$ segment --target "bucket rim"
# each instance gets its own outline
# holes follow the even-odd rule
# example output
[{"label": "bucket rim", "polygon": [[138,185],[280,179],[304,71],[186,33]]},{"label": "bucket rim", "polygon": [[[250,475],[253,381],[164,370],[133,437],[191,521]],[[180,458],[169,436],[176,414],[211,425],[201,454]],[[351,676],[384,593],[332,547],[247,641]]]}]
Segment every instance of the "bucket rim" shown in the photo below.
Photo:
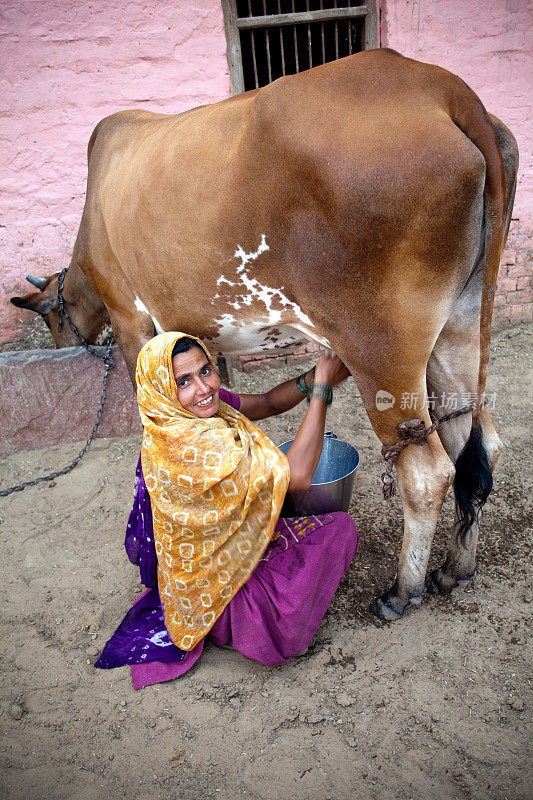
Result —
[{"label": "bucket rim", "polygon": [[[357,462],[351,471],[339,478],[329,481],[324,481],[316,483],[311,483],[311,487],[320,486],[326,486],[344,480],[349,477],[358,469],[360,462],[360,454],[356,447],[345,441],[337,438],[323,436],[325,440],[333,440],[341,443],[349,447],[354,450],[357,456]],[[294,438],[277,445],[278,449],[285,445],[294,441]],[[302,490],[306,492],[310,490]]]}]

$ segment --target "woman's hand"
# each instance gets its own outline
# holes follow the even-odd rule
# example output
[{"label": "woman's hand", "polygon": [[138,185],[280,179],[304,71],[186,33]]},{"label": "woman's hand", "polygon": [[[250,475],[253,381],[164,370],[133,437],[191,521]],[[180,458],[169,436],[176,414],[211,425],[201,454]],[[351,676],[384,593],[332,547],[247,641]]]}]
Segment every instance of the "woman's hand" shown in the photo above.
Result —
[{"label": "woman's hand", "polygon": [[320,357],[316,365],[315,380],[318,382],[322,382],[332,387],[346,379],[350,374],[348,369],[334,351],[326,350]]}]

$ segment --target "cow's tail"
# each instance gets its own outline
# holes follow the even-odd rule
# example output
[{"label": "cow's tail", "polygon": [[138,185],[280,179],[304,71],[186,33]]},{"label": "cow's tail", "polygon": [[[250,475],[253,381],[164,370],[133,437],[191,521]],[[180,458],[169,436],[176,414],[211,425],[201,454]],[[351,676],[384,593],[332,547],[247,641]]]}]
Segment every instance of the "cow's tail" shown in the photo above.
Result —
[{"label": "cow's tail", "polygon": [[484,266],[480,320],[480,350],[477,394],[472,416],[472,426],[469,438],[457,459],[454,486],[458,514],[459,534],[464,535],[477,518],[490,493],[493,483],[489,460],[483,441],[480,417],[485,390],[490,351],[492,314],[498,274],[504,241],[506,206],[505,170],[496,133],[489,117],[480,100],[465,84],[464,89],[452,104],[451,115],[454,122],[476,146],[484,157],[486,167],[484,195]]},{"label": "cow's tail", "polygon": [[488,457],[483,442],[481,425],[473,419],[472,427],[469,438],[457,458],[454,486],[458,520],[458,534],[463,537],[476,520],[493,487],[493,480]]}]

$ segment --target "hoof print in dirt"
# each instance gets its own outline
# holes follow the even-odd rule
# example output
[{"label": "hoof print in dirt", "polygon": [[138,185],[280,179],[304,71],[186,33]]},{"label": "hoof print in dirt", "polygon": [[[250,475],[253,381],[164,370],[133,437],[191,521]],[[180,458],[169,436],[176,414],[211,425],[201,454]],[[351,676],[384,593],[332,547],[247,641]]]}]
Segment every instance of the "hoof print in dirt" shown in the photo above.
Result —
[{"label": "hoof print in dirt", "polygon": [[14,720],[19,721],[23,717],[24,711],[23,706],[18,703],[13,703],[10,708],[9,712],[10,716]]}]

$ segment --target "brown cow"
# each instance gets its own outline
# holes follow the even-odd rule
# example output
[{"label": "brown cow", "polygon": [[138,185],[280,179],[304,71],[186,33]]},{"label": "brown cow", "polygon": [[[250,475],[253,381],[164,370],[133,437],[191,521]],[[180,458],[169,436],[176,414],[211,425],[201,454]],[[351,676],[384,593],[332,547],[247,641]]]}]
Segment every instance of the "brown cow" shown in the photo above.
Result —
[{"label": "brown cow", "polygon": [[[108,321],[98,298],[102,299],[132,376],[140,347],[159,330],[184,330],[203,338],[215,352],[240,353],[290,346],[303,336],[334,348],[355,377],[375,432],[386,446],[398,442],[398,425],[416,416],[430,426],[427,392],[436,396],[436,416],[446,413],[440,396],[455,393],[475,398],[474,412],[445,423],[420,446],[408,446],[395,462],[404,510],[404,536],[396,582],[374,605],[381,618],[396,619],[410,601],[418,603],[424,590],[427,564],[437,518],[457,465],[455,488],[459,505],[446,563],[429,578],[432,588],[445,592],[473,575],[478,531],[476,512],[488,493],[500,443],[482,399],[489,356],[491,315],[498,268],[511,211],[517,172],[517,150],[513,136],[495,117],[492,123],[477,96],[457,77],[437,67],[416,62],[387,50],[358,54],[276,82],[259,90],[172,117],[138,110],[118,113],[100,122],[90,139],[87,199],[63,294],[74,320],[86,334],[87,302],[93,329],[100,333]],[[39,301],[53,297],[56,280],[47,285]],[[418,406],[403,407],[402,396],[418,399]],[[52,306],[46,316],[53,329],[56,311]],[[32,307],[31,302],[18,298],[16,305]]]}]

